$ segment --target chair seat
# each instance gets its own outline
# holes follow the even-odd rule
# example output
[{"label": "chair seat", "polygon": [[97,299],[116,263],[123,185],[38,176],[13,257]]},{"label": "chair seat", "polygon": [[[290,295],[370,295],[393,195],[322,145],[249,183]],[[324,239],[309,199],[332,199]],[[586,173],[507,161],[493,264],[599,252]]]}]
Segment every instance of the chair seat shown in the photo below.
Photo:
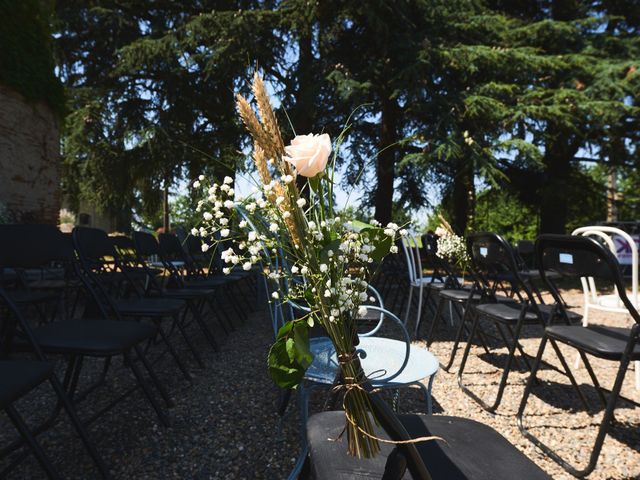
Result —
[{"label": "chair seat", "polygon": [[[520,276],[527,279],[532,280],[536,280],[541,279],[541,272],[537,269],[527,269],[519,272]],[[561,278],[561,276],[559,273],[550,271],[545,271],[545,276],[550,280],[557,280]]]},{"label": "chair seat", "polygon": [[[518,321],[521,313],[521,305],[514,303],[492,303],[488,304],[475,305],[475,310],[481,313],[496,320],[508,323],[514,323]],[[539,321],[537,316],[534,312],[526,311],[524,321],[527,323],[535,323]]]},{"label": "chair seat", "polygon": [[429,277],[421,277],[423,278],[418,278],[415,280],[411,281],[411,285],[415,287],[419,287],[420,285],[424,286],[428,286],[428,285],[441,283],[444,284],[443,280],[439,278]]},{"label": "chair seat", "polygon": [[[601,358],[611,360],[620,360],[622,356],[630,335],[631,330],[626,328],[607,327],[601,326],[555,325],[546,328],[546,332],[549,337],[567,344]],[[632,356],[632,360],[640,360],[640,345],[636,344]]]},{"label": "chair seat", "polygon": [[[500,434],[490,427],[473,420],[455,417],[431,415],[398,415],[399,419],[413,438],[432,435],[442,437],[447,443],[436,441],[420,442],[415,445],[434,480],[510,480],[514,479],[547,480],[551,478]],[[341,441],[330,441],[339,437],[345,426],[344,412],[339,411],[317,413],[308,420],[307,427],[311,465],[311,478],[318,480],[382,479],[387,458],[395,446],[380,442],[381,453],[373,459],[358,459],[348,455],[345,435]],[[388,435],[379,428],[375,435],[388,439]],[[402,479],[413,479],[412,475],[407,471]]]},{"label": "chair seat", "polygon": [[171,298],[189,300],[203,298],[213,294],[215,290],[209,289],[181,288],[171,289],[173,288],[167,288],[162,291],[161,296]]},{"label": "chair seat", "polygon": [[[444,289],[439,292],[440,296],[450,301],[461,302],[466,302],[471,294],[470,290],[466,289]],[[480,301],[481,297],[480,293],[474,293],[473,296],[472,301]]]},{"label": "chair seat", "polygon": [[50,323],[38,328],[33,332],[37,342],[44,351],[50,353],[76,353],[80,355],[97,356],[117,354],[130,349],[139,343],[154,336],[157,330],[155,326],[147,323],[131,321],[96,320],[87,319],[83,320],[68,320]]},{"label": "chair seat", "polygon": [[141,299],[124,299],[115,301],[115,306],[119,313],[125,316],[145,316],[152,317],[172,315],[177,313],[182,309],[185,304],[183,300],[177,299],[147,298]]},{"label": "chair seat", "polygon": [[234,282],[236,280],[233,278],[228,279],[224,277],[208,277],[208,278],[189,280],[185,280],[184,283],[185,288],[192,289],[214,289]]},{"label": "chair seat", "polygon": [[81,286],[81,282],[77,280],[72,279],[68,280],[62,279],[43,279],[28,283],[29,289],[52,290],[59,290],[69,288],[76,288]]},{"label": "chair seat", "polygon": [[[549,320],[554,306],[549,304],[538,304],[538,307],[542,315],[545,322],[548,322]],[[566,308],[567,315],[571,324],[575,324],[580,323],[583,317],[576,312],[571,311]]]},{"label": "chair seat", "polygon": [[[406,342],[373,336],[369,337],[362,336],[356,349],[365,373],[371,381],[374,387],[412,384],[425,379],[435,374],[439,368],[439,362],[433,354],[421,347],[410,345],[408,362],[403,369],[403,364],[406,357]],[[338,364],[334,347],[328,337],[315,337],[310,340],[310,349],[314,357],[312,364],[307,370],[305,378],[321,383],[332,383],[338,371]]]},{"label": "chair seat", "polygon": [[47,362],[19,360],[12,361],[0,361],[0,409],[4,407],[23,396],[48,378],[53,373],[53,365]]},{"label": "chair seat", "polygon": [[12,290],[8,292],[12,301],[18,305],[26,305],[50,302],[54,301],[58,299],[58,293],[38,290],[37,291],[29,290]]}]

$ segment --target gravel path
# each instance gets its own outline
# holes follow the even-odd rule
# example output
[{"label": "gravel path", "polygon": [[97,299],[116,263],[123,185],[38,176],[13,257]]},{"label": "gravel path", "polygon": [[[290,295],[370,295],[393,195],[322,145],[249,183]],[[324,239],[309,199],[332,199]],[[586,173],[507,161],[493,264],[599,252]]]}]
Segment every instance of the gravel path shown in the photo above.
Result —
[{"label": "gravel path", "polygon": [[[268,377],[265,361],[273,333],[264,311],[256,311],[229,336],[220,336],[221,349],[217,354],[191,329],[205,360],[206,368],[201,370],[192,363],[193,383],[186,382],[168,356],[155,357],[156,368],[177,404],[169,412],[173,424],[168,428],[162,427],[138,390],[90,426],[90,434],[117,479],[195,478],[200,479],[282,479],[290,470],[297,454],[299,429],[294,397],[281,428],[275,411],[279,393]],[[566,378],[550,369],[544,369],[538,395],[530,398],[527,421],[545,441],[584,462],[601,416],[601,410],[593,417],[583,414]],[[434,412],[477,419],[494,427],[556,479],[572,478],[525,439],[517,429],[515,417],[527,376],[524,372],[513,371],[501,405],[496,415],[486,413],[458,388],[455,374],[440,371],[434,383]],[[621,401],[616,412],[617,425],[607,437],[601,457],[592,479],[619,479],[640,478],[640,409]],[[73,434],[66,417],[62,414],[60,423],[39,438],[43,446],[65,477],[74,479],[97,478],[96,471],[78,439]],[[488,357],[492,364],[481,360],[475,355],[482,352],[475,348],[464,379],[482,396],[494,394],[498,378],[496,365],[503,361],[505,350],[497,350]],[[117,361],[107,386],[96,391],[78,409],[85,418],[105,400],[133,385],[131,375]],[[41,388],[20,402],[19,408],[32,425],[49,411],[52,401],[48,388]],[[439,328],[432,350],[442,360],[450,353],[452,330],[444,327]],[[424,408],[418,391],[406,390],[400,395],[400,411],[421,412]],[[43,478],[43,474],[33,458],[29,457],[7,478]],[[610,363],[595,361],[594,367],[605,385],[611,385],[615,370]],[[0,445],[6,445],[15,435],[5,416],[0,415]],[[541,333],[533,329],[522,342],[526,351],[535,354]],[[623,394],[640,402],[640,392],[635,391],[632,369],[626,380]],[[89,378],[101,368],[101,362],[88,362],[84,376]],[[323,396],[321,390],[313,397],[312,410],[321,409]],[[577,370],[579,383],[589,384],[584,367]],[[184,360],[192,360],[180,343]],[[589,399],[596,400],[592,389],[586,389]],[[612,321],[594,317],[600,324]],[[547,361],[558,364],[552,354]]]}]

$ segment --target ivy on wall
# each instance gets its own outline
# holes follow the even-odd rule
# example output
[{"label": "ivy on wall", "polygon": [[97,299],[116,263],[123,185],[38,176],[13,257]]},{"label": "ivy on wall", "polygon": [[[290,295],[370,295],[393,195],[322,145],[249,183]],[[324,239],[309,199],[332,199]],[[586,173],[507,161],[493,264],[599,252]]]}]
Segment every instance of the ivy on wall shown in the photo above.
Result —
[{"label": "ivy on wall", "polygon": [[29,100],[46,102],[59,118],[65,115],[65,100],[63,86],[54,73],[54,61],[51,48],[52,41],[50,23],[52,12],[52,3],[47,0],[0,0],[0,82],[13,88]]}]

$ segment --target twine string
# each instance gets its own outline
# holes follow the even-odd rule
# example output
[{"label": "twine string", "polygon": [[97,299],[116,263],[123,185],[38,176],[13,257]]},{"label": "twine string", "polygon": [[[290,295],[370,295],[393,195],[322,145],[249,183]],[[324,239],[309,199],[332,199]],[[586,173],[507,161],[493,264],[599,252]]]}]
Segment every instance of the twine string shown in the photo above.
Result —
[{"label": "twine string", "polygon": [[[442,437],[436,436],[423,436],[405,440],[392,440],[381,438],[368,432],[358,425],[355,420],[346,409],[346,404],[348,395],[355,391],[361,391],[365,393],[376,393],[382,390],[378,388],[368,391],[362,386],[367,378],[356,379],[355,377],[344,377],[345,383],[334,386],[333,391],[345,390],[342,403],[343,408],[347,421],[358,431],[364,435],[372,439],[383,443],[397,445],[412,444],[435,440],[439,440],[449,444]],[[345,365],[355,357],[355,350],[351,352],[338,355],[338,361],[340,365]],[[380,369],[370,373],[368,380],[373,380],[384,377],[386,370]],[[346,430],[346,426],[335,439],[329,438],[328,441],[339,441]]]}]

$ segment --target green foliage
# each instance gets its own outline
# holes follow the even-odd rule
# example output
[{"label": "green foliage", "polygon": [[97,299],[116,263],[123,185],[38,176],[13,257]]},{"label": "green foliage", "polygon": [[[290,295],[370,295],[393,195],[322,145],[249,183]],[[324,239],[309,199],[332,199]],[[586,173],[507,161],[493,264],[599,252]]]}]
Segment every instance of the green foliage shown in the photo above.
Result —
[{"label": "green foliage", "polygon": [[313,360],[313,356],[309,349],[308,325],[307,321],[289,321],[279,330],[276,341],[271,347],[269,352],[267,361],[270,374],[275,383],[282,388],[294,388],[301,382],[306,371]]},{"label": "green foliage", "polygon": [[61,83],[54,74],[54,63],[51,47],[51,34],[50,23],[52,10],[50,1],[44,0],[0,0],[0,70],[0,83],[11,86],[29,100],[46,102],[60,118],[65,114],[65,99]]},{"label": "green foliage", "polygon": [[[247,162],[241,152],[248,144],[238,125],[232,93],[247,90],[246,82],[256,65],[263,71],[282,104],[280,122],[289,136],[289,118],[297,132],[339,132],[350,117],[350,128],[339,159],[346,158],[344,184],[360,183],[367,212],[403,223],[426,205],[434,184],[442,191],[442,207],[456,230],[462,233],[472,226],[477,181],[510,194],[499,201],[519,212],[526,207],[543,231],[561,231],[579,222],[602,218],[601,197],[581,165],[579,155],[588,154],[590,160],[636,170],[639,158],[639,108],[640,8],[634,2],[519,2],[460,0],[432,0],[349,2],[342,0],[225,1],[215,0],[176,2],[162,0],[147,8],[132,0],[83,2],[59,0],[56,44],[59,69],[71,95],[72,111],[64,138],[65,192],[75,198],[89,199],[103,211],[116,215],[133,206],[150,217],[160,212],[162,187],[205,173],[212,178],[230,174]],[[587,190],[591,209],[578,209]],[[636,205],[631,189],[624,197]],[[506,218],[490,222],[497,227],[506,222]],[[588,190],[566,187],[580,184]]]},{"label": "green foliage", "polygon": [[534,240],[538,233],[538,217],[537,213],[521,203],[513,196],[501,189],[489,188],[479,194],[477,200],[475,226],[475,231],[488,231],[498,233],[511,242],[523,239]]}]

